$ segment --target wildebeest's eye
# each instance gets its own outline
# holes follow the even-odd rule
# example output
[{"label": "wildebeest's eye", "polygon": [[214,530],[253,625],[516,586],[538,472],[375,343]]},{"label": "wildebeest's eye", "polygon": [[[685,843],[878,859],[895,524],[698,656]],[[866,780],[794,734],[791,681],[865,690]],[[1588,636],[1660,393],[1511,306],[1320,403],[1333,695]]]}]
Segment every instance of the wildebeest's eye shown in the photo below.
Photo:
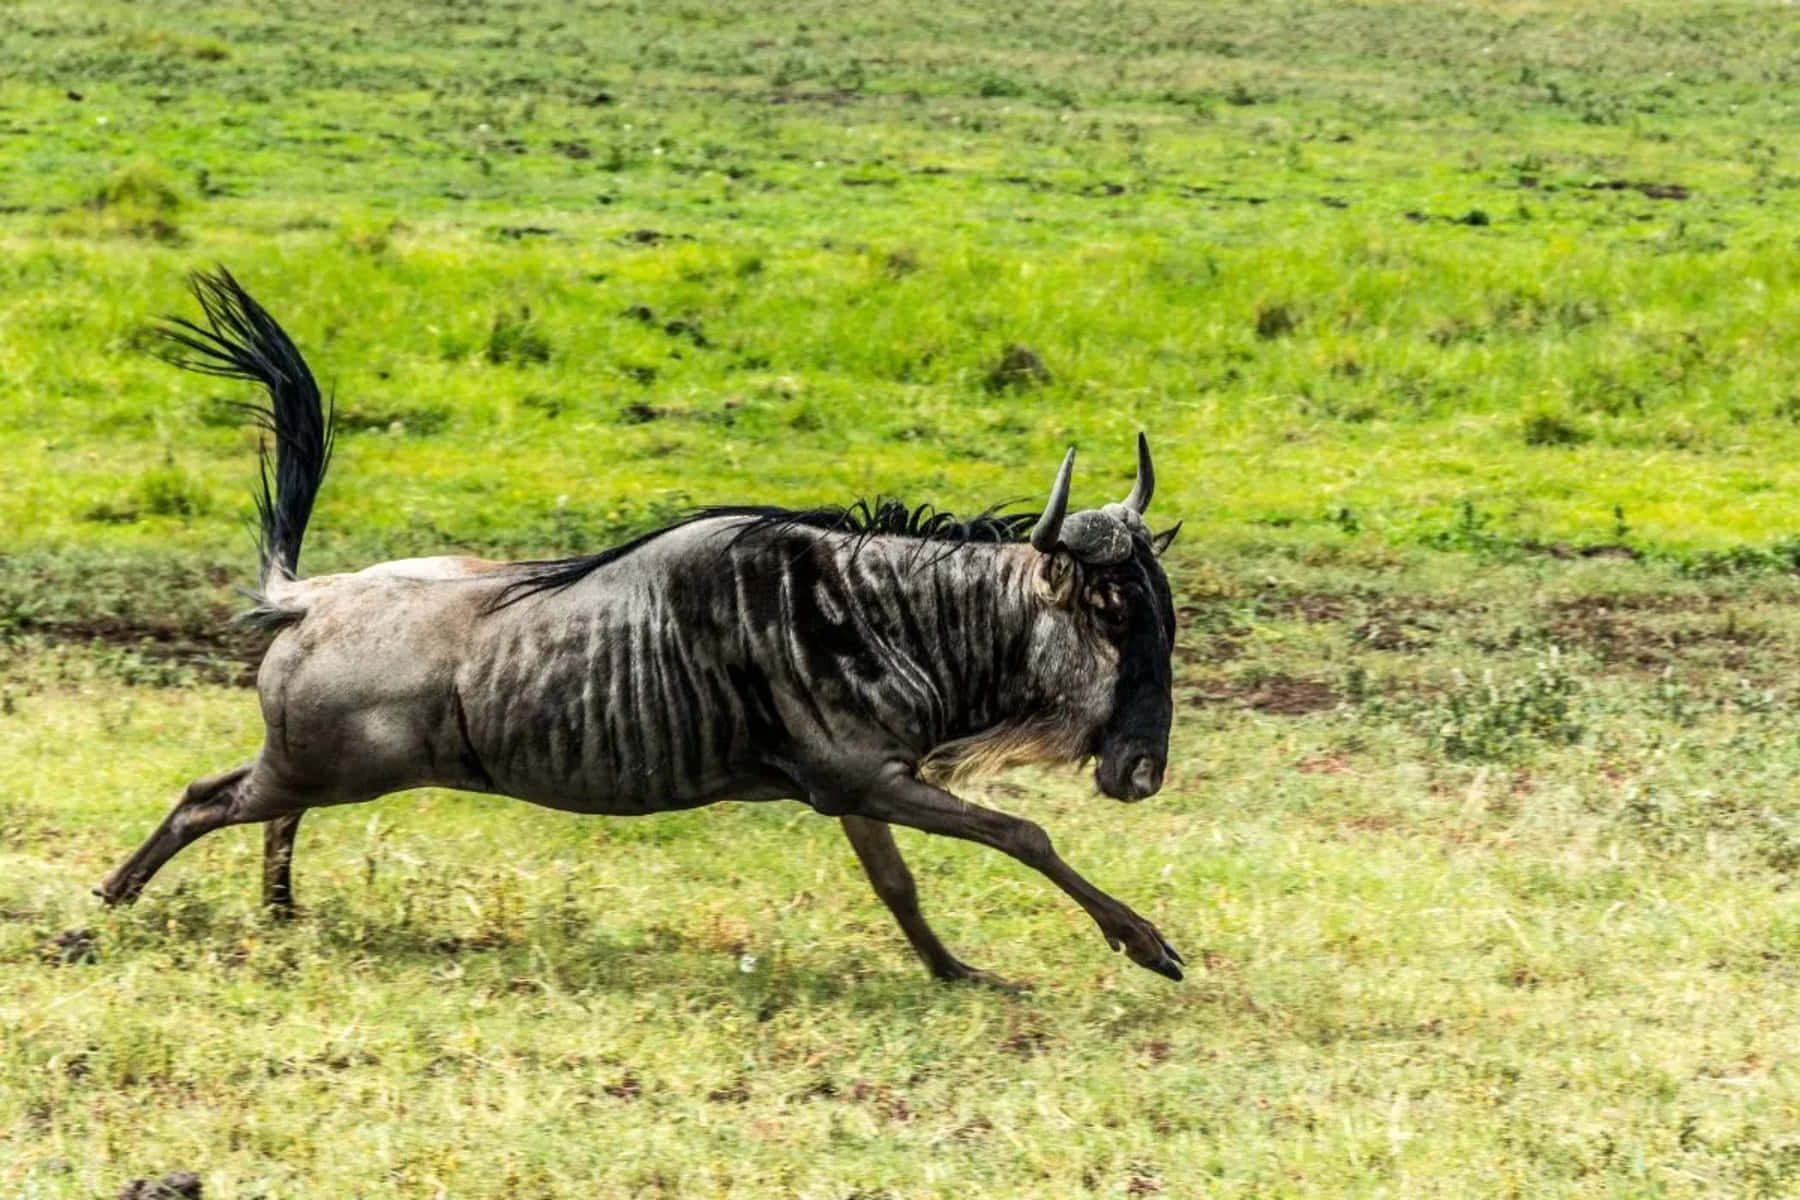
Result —
[{"label": "wildebeest's eye", "polygon": [[1129,607],[1123,591],[1115,585],[1108,583],[1089,588],[1084,595],[1088,606],[1103,626],[1111,632],[1124,628],[1129,612]]}]

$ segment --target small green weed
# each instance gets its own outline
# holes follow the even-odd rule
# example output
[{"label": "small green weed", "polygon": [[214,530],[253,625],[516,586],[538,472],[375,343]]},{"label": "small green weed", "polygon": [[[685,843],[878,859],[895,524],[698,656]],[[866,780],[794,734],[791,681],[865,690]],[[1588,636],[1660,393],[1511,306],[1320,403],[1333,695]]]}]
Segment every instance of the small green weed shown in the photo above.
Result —
[{"label": "small green weed", "polygon": [[1554,647],[1529,676],[1498,682],[1491,671],[1485,671],[1479,680],[1472,680],[1457,672],[1451,685],[1433,708],[1426,710],[1429,742],[1451,759],[1500,761],[1522,757],[1538,745],[1567,745],[1579,741],[1585,731],[1578,710],[1581,684],[1567,669],[1560,654]]},{"label": "small green weed", "polygon": [[533,319],[528,305],[514,310],[504,310],[495,316],[489,330],[484,353],[489,363],[519,365],[548,363],[551,357],[551,344],[548,337]]}]

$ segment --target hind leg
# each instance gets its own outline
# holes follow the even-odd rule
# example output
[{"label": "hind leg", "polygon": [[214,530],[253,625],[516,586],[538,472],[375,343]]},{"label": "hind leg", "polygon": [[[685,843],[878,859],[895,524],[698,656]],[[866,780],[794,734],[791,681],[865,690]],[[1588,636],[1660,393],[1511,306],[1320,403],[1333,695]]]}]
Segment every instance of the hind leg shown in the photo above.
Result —
[{"label": "hind leg", "polygon": [[274,786],[259,762],[194,781],[151,836],[95,890],[110,905],[131,902],[167,860],[191,842],[214,830],[228,825],[293,817],[310,805],[304,800]]},{"label": "hind leg", "polygon": [[958,960],[939,940],[919,910],[915,882],[887,824],[861,817],[845,815],[840,822],[879,898],[884,902],[931,973],[940,980],[981,982],[1005,991],[1018,991],[1022,988]]},{"label": "hind leg", "polygon": [[291,867],[297,831],[303,812],[295,812],[264,823],[263,904],[274,917],[284,918],[292,915],[294,908]]}]

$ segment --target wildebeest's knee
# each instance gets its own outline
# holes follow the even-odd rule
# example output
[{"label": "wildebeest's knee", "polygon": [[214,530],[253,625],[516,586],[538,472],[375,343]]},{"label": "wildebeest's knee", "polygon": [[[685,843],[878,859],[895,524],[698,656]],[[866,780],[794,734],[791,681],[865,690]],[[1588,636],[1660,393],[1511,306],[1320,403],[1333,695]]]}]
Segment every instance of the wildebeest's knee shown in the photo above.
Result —
[{"label": "wildebeest's knee", "polygon": [[1048,861],[1055,856],[1054,847],[1048,834],[1042,827],[1028,820],[1021,820],[1007,834],[1007,850],[1023,861],[1030,862]]}]

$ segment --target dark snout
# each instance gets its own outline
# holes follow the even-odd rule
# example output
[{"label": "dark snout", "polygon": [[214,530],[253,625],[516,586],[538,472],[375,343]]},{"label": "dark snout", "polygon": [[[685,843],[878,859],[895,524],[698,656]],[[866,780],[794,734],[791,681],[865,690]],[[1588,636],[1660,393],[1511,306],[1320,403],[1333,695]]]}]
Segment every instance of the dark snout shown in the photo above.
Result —
[{"label": "dark snout", "polygon": [[1142,743],[1124,745],[1111,752],[1103,753],[1095,773],[1096,784],[1105,795],[1125,802],[1135,802],[1155,794],[1162,786],[1166,755],[1155,748]]}]

